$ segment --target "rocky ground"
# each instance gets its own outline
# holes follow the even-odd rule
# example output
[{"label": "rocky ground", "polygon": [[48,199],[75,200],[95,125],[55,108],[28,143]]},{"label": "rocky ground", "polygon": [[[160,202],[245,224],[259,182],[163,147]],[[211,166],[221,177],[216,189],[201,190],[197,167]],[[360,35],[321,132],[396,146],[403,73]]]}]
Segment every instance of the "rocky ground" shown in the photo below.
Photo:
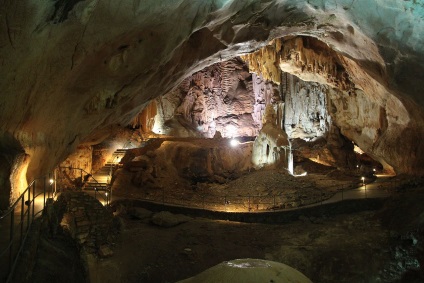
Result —
[{"label": "rocky ground", "polygon": [[[192,276],[223,261],[241,258],[256,258],[282,262],[299,270],[316,283],[346,282],[359,283],[383,282],[400,283],[424,282],[419,268],[424,262],[423,254],[424,226],[424,187],[417,180],[404,178],[402,183],[398,182],[397,191],[386,203],[383,209],[352,214],[318,214],[311,217],[301,216],[295,221],[283,224],[244,223],[200,218],[195,215],[177,216],[167,213],[155,213],[139,207],[134,207],[123,202],[114,206],[115,223],[120,223],[120,231],[111,244],[111,254],[102,256],[84,253],[65,232],[58,232],[57,237],[42,236],[39,243],[33,273],[26,282],[65,282],[59,274],[66,274],[66,282],[175,282]],[[312,172],[301,180],[274,170],[256,171],[221,186],[235,194],[240,187],[261,194],[271,193],[282,184],[289,190],[294,188],[305,191],[321,184],[331,192],[335,192],[340,185],[354,182],[354,177],[330,171],[320,171]],[[220,187],[198,187],[192,191],[220,190]]]},{"label": "rocky ground", "polygon": [[[122,223],[121,239],[115,244],[113,256],[96,262],[96,282],[174,282],[194,275],[223,261],[239,258],[255,258],[271,260],[284,263],[299,270],[316,283],[343,282],[423,282],[419,272],[422,248],[422,222],[417,223],[414,214],[420,212],[419,222],[423,214],[420,208],[424,195],[422,189],[410,196],[400,195],[389,201],[381,211],[366,211],[356,214],[319,216],[310,218],[301,216],[298,220],[288,224],[272,225],[219,221],[193,217],[188,218],[180,216],[169,216],[175,224],[168,225],[169,221],[157,221],[155,214],[141,208],[120,207],[118,213]],[[398,203],[404,203],[398,208]],[[409,216],[404,218],[398,215]]]},{"label": "rocky ground", "polygon": [[190,186],[184,186],[180,184],[169,184],[160,188],[148,186],[136,187],[131,182],[131,174],[122,169],[118,172],[120,176],[114,184],[114,195],[116,199],[123,198],[148,199],[168,203],[219,210],[242,211],[255,210],[261,211],[276,208],[291,208],[318,202],[329,198],[339,191],[355,188],[361,184],[360,177],[356,171],[340,171],[335,168],[321,165],[313,162],[305,162],[300,166],[308,173],[304,176],[294,177],[284,169],[269,168],[246,172],[238,178],[233,180],[229,179],[224,183],[217,183],[199,182]]}]

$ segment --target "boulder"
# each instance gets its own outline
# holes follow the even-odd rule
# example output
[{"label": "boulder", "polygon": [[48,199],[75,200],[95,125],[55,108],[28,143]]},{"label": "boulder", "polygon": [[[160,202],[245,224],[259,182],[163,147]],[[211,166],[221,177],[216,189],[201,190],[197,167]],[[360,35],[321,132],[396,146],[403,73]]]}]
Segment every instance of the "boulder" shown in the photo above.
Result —
[{"label": "boulder", "polygon": [[191,278],[177,282],[180,283],[210,283],[221,282],[244,283],[270,282],[277,283],[313,283],[307,277],[295,269],[282,263],[258,259],[235,259],[237,260],[228,261],[221,263]]},{"label": "boulder", "polygon": [[165,227],[173,227],[179,225],[179,224],[187,222],[193,218],[184,215],[178,214],[173,214],[169,212],[165,211],[163,211],[153,215],[151,222],[152,223],[158,226]]}]

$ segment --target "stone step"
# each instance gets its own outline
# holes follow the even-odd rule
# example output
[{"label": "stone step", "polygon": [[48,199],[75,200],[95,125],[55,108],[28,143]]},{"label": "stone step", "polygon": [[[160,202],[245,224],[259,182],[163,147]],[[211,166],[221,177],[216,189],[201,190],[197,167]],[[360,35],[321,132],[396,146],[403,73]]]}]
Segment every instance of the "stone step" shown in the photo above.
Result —
[{"label": "stone step", "polygon": [[116,166],[120,163],[111,163],[110,162],[106,163],[103,167],[103,168],[107,167]]},{"label": "stone step", "polygon": [[97,176],[99,177],[93,177],[95,178],[90,180],[86,183],[107,183],[108,179],[111,179],[107,176]]},{"label": "stone step", "polygon": [[99,184],[95,183],[97,184],[87,184],[84,186],[84,190],[96,190],[94,189],[100,190],[104,190],[109,186],[105,183]]}]

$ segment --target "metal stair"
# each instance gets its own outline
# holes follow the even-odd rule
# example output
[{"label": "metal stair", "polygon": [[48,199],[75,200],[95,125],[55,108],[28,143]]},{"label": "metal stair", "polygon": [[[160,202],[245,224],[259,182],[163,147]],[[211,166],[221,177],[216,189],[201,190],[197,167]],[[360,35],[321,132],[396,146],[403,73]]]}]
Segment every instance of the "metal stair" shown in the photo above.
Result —
[{"label": "metal stair", "polygon": [[117,149],[112,155],[112,156],[106,163],[102,168],[92,175],[90,179],[85,183],[84,190],[90,190],[105,191],[109,187],[110,183],[114,170],[118,168],[120,164],[121,159],[123,158],[126,153],[127,149]]}]

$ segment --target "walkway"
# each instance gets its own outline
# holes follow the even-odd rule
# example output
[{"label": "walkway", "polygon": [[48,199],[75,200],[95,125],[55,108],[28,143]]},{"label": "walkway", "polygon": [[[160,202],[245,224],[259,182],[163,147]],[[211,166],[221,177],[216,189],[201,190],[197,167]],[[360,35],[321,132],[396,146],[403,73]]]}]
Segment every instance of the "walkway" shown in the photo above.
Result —
[{"label": "walkway", "polygon": [[390,196],[392,190],[396,184],[390,180],[391,176],[379,176],[375,182],[364,185],[354,189],[346,190],[341,190],[326,200],[321,194],[321,200],[317,197],[311,201],[310,199],[303,204],[297,193],[283,194],[276,196],[256,196],[252,195],[238,196],[214,196],[196,195],[197,202],[194,198],[186,199],[182,197],[177,199],[167,196],[164,190],[161,197],[130,197],[113,195],[111,202],[127,199],[148,202],[158,205],[181,207],[214,211],[225,212],[242,213],[246,212],[251,213],[301,210],[307,208],[349,200],[386,198]]},{"label": "walkway", "polygon": [[[152,208],[154,210],[163,210],[164,206],[169,210],[174,212],[194,214],[198,216],[212,217],[218,219],[226,219],[236,221],[254,222],[275,223],[280,223],[297,219],[301,215],[315,215],[318,209],[321,213],[324,211],[335,213],[352,212],[370,209],[375,209],[381,206],[383,202],[378,200],[390,196],[390,190],[396,186],[396,183],[390,182],[389,177],[379,177],[376,182],[364,185],[352,190],[340,191],[330,198],[322,201],[318,201],[312,204],[288,208],[284,208],[278,207],[274,196],[272,201],[263,201],[270,196],[259,197],[253,196],[240,196],[234,197],[242,200],[238,202],[230,196],[220,197],[219,202],[205,202],[205,198],[203,198],[203,203],[197,203],[193,206],[193,201],[186,203],[169,199],[163,194],[162,199],[130,199],[113,196],[113,201],[136,202],[143,203],[143,206]],[[40,213],[44,206],[45,198],[50,196],[41,194],[35,200],[35,206],[31,206],[30,217],[21,214],[21,205],[18,205],[13,212],[14,217],[13,221],[14,225],[11,225],[11,217],[0,218],[0,226],[1,230],[0,239],[0,250],[6,252],[1,256],[0,281],[4,281],[9,269],[11,268],[9,260],[10,255],[8,251],[4,250],[9,244],[11,228],[15,230],[14,237],[12,255],[17,253],[24,236],[22,233],[27,230],[35,214]],[[108,204],[100,198],[100,201],[104,204]],[[25,212],[28,206],[23,205]],[[28,198],[32,199],[32,191]],[[343,200],[343,205],[338,204]],[[92,190],[90,194],[96,193]],[[34,214],[31,210],[34,207]],[[24,202],[28,199],[27,195]]]}]

